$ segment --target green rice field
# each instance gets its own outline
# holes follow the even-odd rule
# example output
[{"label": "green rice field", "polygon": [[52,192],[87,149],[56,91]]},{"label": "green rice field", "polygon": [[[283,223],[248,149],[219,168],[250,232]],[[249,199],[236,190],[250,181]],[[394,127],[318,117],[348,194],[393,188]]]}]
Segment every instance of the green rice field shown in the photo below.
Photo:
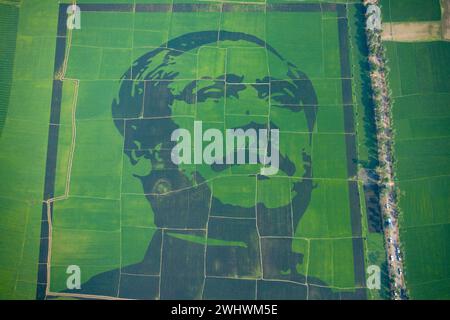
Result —
[{"label": "green rice field", "polygon": [[[18,12],[16,40],[8,92],[0,97],[8,100],[0,137],[0,299],[112,298],[154,299],[385,299],[386,281],[381,292],[366,289],[366,267],[371,264],[386,266],[382,233],[369,216],[367,191],[358,177],[358,168],[373,168],[374,161],[370,105],[367,99],[368,85],[362,5],[357,1],[255,1],[250,4],[239,1],[155,0],[77,0],[81,13],[81,29],[66,29],[68,1],[24,0],[5,5]],[[197,163],[175,165],[171,159],[173,129],[183,128],[193,132],[196,121],[202,121],[203,129],[214,129],[222,133],[231,128],[279,129],[280,170],[274,175],[262,176],[260,163],[235,165]],[[75,265],[81,269],[81,289],[67,288],[67,267]],[[436,82],[437,90],[447,90],[446,83]],[[432,223],[442,223],[446,217],[433,217]],[[246,144],[242,148],[250,152],[260,151]],[[441,121],[440,128],[445,135],[446,126]]]}]

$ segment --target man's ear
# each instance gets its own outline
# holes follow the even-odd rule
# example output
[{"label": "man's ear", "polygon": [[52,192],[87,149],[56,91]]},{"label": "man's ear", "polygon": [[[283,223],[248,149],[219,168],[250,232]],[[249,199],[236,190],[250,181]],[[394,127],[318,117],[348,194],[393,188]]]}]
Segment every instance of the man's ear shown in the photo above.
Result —
[{"label": "man's ear", "polygon": [[152,166],[151,159],[147,155],[147,151],[133,150],[125,150],[124,152],[126,156],[124,160],[123,166],[128,168],[128,170],[132,172],[134,176],[144,176],[149,174],[151,170]]}]

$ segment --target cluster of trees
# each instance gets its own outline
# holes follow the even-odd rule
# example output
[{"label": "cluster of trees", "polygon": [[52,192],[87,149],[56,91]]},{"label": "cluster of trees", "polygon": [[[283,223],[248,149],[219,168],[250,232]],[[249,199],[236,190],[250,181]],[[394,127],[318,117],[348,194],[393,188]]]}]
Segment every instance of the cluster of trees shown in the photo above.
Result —
[{"label": "cluster of trees", "polygon": [[[376,170],[379,178],[380,194],[380,203],[383,214],[384,221],[394,222],[398,228],[397,220],[399,212],[397,205],[397,195],[399,191],[394,183],[395,178],[394,167],[394,133],[391,106],[392,105],[391,92],[388,81],[388,75],[390,71],[387,62],[386,52],[382,42],[382,30],[367,27],[366,32],[369,54],[368,58],[370,66],[370,75],[373,92],[373,99],[375,107],[375,119],[377,131],[378,149],[379,164]],[[395,285],[395,281],[391,278],[391,287],[396,297],[400,296],[404,298],[404,288],[399,288]],[[365,0],[364,5],[377,4],[375,0]]]},{"label": "cluster of trees", "polygon": [[387,66],[387,60],[384,46],[382,44],[381,35],[381,31],[377,30],[372,30],[366,29],[369,51],[369,57],[370,71],[373,93],[373,99],[375,106],[375,118],[377,129],[377,136],[379,148],[379,156],[380,160],[377,172],[380,178],[381,192],[387,192],[386,187],[390,185],[394,177],[393,164],[393,137],[395,132],[392,127],[391,100],[391,92],[388,85],[388,81],[387,77],[390,70]]}]

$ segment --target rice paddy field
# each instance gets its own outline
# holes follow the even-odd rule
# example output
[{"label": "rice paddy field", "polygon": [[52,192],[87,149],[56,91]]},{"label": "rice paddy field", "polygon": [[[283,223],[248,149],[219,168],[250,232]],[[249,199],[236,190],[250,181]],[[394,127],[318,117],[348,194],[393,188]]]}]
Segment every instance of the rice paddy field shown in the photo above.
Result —
[{"label": "rice paddy field", "polygon": [[[386,42],[390,71],[390,84],[394,99],[393,112],[396,135],[395,147],[397,160],[396,172],[400,194],[401,224],[401,239],[405,256],[405,273],[410,299],[450,299],[450,272],[449,259],[450,255],[449,202],[450,184],[449,173],[450,119],[449,115],[450,93],[449,77],[450,71],[447,62],[450,58],[450,43],[442,41],[409,43],[393,42]],[[392,21],[425,21],[440,20],[439,1],[414,1],[409,10],[395,13],[403,1],[390,0],[390,19],[388,11],[384,17]],[[383,9],[389,5],[388,1],[383,1]]]},{"label": "rice paddy field", "polygon": [[[0,142],[0,298],[7,299],[106,298],[151,299],[383,299],[386,283],[380,291],[366,289],[366,267],[371,263],[386,267],[379,213],[368,205],[372,196],[358,176],[358,169],[374,166],[372,114],[367,99],[367,63],[361,3],[342,1],[255,1],[251,3],[185,0],[114,0],[76,1],[81,11],[81,29],[66,29],[68,2],[25,0],[4,5],[18,14],[15,51]],[[204,129],[213,128],[223,132],[228,128],[279,128],[280,170],[273,176],[260,176],[261,164],[229,165],[208,165],[204,163],[174,165],[171,161],[171,132],[177,128],[193,129],[195,121],[202,121]],[[81,269],[81,289],[67,289],[67,267],[74,265]],[[429,167],[436,175],[445,174],[444,161]],[[438,123],[445,135],[447,126],[438,120],[428,124],[435,129]],[[448,222],[443,216],[432,216],[432,223]],[[446,90],[448,83],[437,83],[437,90]],[[436,184],[434,191],[445,194]],[[442,155],[436,150],[436,162]]]}]

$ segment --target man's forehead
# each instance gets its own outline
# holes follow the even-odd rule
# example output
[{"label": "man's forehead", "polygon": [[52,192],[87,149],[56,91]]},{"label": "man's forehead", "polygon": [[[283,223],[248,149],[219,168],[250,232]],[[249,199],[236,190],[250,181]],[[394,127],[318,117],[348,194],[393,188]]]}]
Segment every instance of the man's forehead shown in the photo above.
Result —
[{"label": "man's forehead", "polygon": [[269,76],[269,72],[268,57],[265,48],[261,47],[201,47],[198,53],[198,79],[207,78],[217,78],[225,74],[233,74],[243,76],[242,82],[247,83],[256,83],[257,80],[261,80]]}]

